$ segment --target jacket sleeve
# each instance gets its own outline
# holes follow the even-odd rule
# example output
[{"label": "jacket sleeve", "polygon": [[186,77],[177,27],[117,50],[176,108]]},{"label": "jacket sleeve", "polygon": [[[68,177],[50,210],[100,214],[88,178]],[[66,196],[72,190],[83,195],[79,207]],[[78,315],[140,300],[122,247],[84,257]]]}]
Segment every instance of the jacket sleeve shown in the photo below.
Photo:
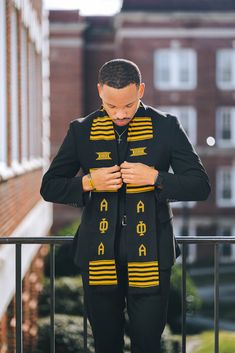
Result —
[{"label": "jacket sleeve", "polygon": [[73,123],[70,123],[68,131],[60,148],[52,162],[48,170],[43,177],[40,192],[45,201],[57,203],[66,204],[76,207],[84,207],[84,192],[82,186],[82,176],[76,176],[76,175],[80,168],[79,158],[76,152],[75,140],[74,136],[73,127]]},{"label": "jacket sleeve", "polygon": [[174,173],[175,174],[164,171],[159,171],[159,178],[161,182],[161,189],[156,187],[156,196],[158,201],[202,201],[207,199],[211,190],[208,177],[200,159],[189,140],[177,118],[172,116],[170,133],[169,138],[171,144],[170,151],[170,165]]}]

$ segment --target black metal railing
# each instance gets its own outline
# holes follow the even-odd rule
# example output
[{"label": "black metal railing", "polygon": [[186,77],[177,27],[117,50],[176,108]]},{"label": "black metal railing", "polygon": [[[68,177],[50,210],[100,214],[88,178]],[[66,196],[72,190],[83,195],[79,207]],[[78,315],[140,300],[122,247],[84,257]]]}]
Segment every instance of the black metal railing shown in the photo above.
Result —
[{"label": "black metal railing", "polygon": [[[72,242],[73,238],[72,236],[46,236],[44,237],[0,237],[0,244],[15,244],[15,251],[16,259],[15,263],[16,273],[15,279],[16,287],[16,353],[23,353],[22,324],[22,260],[22,244],[33,244],[50,245],[50,352],[55,353],[55,327],[54,323],[55,307],[55,245]],[[219,263],[220,261],[219,244],[235,244],[235,237],[227,236],[228,237],[216,236],[182,236],[177,238],[178,243],[182,245],[182,327],[182,353],[186,353],[186,269],[187,255],[186,246],[189,244],[203,244],[212,245],[214,249],[214,353],[219,353]],[[87,317],[84,310],[83,325],[84,353],[87,353]]]}]

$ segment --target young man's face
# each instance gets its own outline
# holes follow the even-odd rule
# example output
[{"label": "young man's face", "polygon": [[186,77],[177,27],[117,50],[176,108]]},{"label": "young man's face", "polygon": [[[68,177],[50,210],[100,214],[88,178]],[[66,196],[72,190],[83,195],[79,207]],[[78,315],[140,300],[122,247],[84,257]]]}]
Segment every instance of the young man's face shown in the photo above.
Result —
[{"label": "young man's face", "polygon": [[140,100],[143,97],[145,85],[142,82],[138,88],[135,84],[130,84],[124,88],[118,89],[111,87],[107,85],[102,85],[98,84],[98,91],[104,108],[114,123],[119,126],[123,126],[128,124],[134,116],[139,106]]}]

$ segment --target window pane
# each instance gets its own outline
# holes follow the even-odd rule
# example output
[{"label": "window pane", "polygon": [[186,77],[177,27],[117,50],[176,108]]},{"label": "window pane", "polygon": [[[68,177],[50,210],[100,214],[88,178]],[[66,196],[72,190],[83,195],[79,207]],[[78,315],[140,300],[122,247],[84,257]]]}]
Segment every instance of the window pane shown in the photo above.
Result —
[{"label": "window pane", "polygon": [[225,171],[223,172],[222,189],[222,198],[225,200],[230,200],[232,196],[232,188],[231,181],[232,183],[231,172],[229,171]]},{"label": "window pane", "polygon": [[183,83],[188,83],[190,80],[190,59],[189,52],[184,50],[181,50],[178,55],[179,74],[179,81]]},{"label": "window pane", "polygon": [[222,51],[220,61],[221,59],[220,68],[220,78],[222,82],[231,82],[232,80],[232,52],[228,51],[227,52],[223,52]]},{"label": "window pane", "polygon": [[157,80],[158,80],[163,83],[169,83],[170,81],[170,53],[165,51],[160,51],[157,55]]},{"label": "window pane", "polygon": [[222,122],[222,139],[226,140],[230,140],[231,138],[231,112],[228,110],[224,110],[221,117],[222,119],[221,124]]},{"label": "window pane", "polygon": [[235,64],[234,60],[235,56],[235,50],[231,48],[230,49],[226,49],[218,50],[217,55],[217,82],[220,88],[225,89],[230,89],[235,87]]}]

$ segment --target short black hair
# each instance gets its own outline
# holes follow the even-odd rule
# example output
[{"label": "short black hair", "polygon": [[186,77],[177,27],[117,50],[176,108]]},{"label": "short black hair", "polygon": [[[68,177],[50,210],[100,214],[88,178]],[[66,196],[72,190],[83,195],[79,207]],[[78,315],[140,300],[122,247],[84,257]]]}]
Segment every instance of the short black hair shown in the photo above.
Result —
[{"label": "short black hair", "polygon": [[135,84],[139,87],[141,80],[141,73],[137,65],[133,62],[129,60],[123,59],[114,59],[107,62],[101,67],[99,71],[98,80],[99,84],[104,85],[104,84],[117,89],[123,88],[131,84]]}]

